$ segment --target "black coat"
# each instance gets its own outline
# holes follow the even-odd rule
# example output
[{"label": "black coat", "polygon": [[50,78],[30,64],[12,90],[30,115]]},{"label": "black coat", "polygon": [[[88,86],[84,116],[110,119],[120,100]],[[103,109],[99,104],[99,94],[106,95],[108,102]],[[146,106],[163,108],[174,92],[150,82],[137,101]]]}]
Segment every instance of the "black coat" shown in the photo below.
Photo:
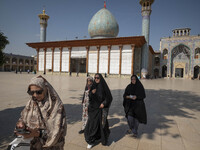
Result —
[{"label": "black coat", "polygon": [[[108,111],[111,103],[112,101],[112,96],[110,91],[106,83],[101,74],[97,74],[100,76],[100,83],[98,84],[95,83],[93,84],[89,93],[89,98],[88,115],[88,119],[87,124],[85,128],[84,133],[85,139],[88,144],[93,144],[98,141],[102,141],[100,142],[104,145],[107,143],[108,137],[110,133],[109,126],[107,118]],[[96,89],[96,93],[93,94],[91,90]],[[99,108],[102,103],[104,104],[104,108]]]},{"label": "black coat", "polygon": [[[137,118],[140,123],[142,123],[146,124],[147,122],[147,117],[145,105],[144,100],[143,100],[146,96],[144,88],[142,84],[137,77],[137,76],[133,75],[136,77],[136,84],[132,84],[132,83],[127,86],[124,93],[123,97],[124,99],[123,103],[124,109],[127,118],[128,114],[129,115],[134,117]],[[136,100],[128,99],[125,97],[130,95],[136,95]]]}]

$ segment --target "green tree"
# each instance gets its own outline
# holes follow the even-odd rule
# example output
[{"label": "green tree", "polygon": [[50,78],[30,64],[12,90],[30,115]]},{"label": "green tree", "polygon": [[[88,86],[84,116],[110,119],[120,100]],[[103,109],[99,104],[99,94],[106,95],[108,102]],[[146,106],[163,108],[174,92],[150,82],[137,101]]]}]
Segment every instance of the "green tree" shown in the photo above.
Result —
[{"label": "green tree", "polygon": [[6,36],[4,36],[4,33],[0,32],[0,66],[3,65],[4,61],[5,63],[5,53],[4,55],[3,51],[7,44],[9,44],[9,41],[8,41]]}]

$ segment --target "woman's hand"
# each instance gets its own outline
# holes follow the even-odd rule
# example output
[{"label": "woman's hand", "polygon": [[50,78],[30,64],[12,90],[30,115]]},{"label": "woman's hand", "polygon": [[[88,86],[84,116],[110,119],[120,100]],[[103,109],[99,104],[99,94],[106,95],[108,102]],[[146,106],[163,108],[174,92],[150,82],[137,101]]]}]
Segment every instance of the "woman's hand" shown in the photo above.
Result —
[{"label": "woman's hand", "polygon": [[96,93],[96,89],[93,89],[92,92],[94,95]]},{"label": "woman's hand", "polygon": [[99,108],[104,108],[104,104],[101,104]]},{"label": "woman's hand", "polygon": [[24,137],[25,139],[28,138],[39,137],[40,136],[40,132],[38,128],[32,129],[28,127],[27,128],[26,130],[30,132],[31,133],[28,133],[20,134],[16,132],[16,135],[20,136],[19,135]]},{"label": "woman's hand", "polygon": [[137,100],[135,99],[137,98],[135,94],[132,98],[133,100]]},{"label": "woman's hand", "polygon": [[131,99],[134,100],[137,98],[136,95],[132,95],[130,96],[126,96],[127,99]]}]

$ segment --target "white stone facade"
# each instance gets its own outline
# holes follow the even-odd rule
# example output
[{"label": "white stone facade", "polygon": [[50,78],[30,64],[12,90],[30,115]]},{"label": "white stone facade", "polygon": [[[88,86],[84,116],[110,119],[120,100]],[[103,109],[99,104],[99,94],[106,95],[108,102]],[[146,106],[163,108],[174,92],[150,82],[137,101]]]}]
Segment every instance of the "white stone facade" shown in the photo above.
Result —
[{"label": "white stone facade", "polygon": [[[97,46],[93,46],[89,47],[88,56],[88,73],[97,73],[98,69],[100,73],[104,74],[104,73],[110,74],[117,75],[120,73],[120,46],[118,45],[112,45],[110,51],[110,64],[108,64],[109,60],[109,53],[108,46],[100,46],[99,51],[99,62],[97,61],[98,59],[98,51]],[[60,54],[60,48],[54,48],[54,53],[52,53],[52,48],[47,48],[46,51],[46,69],[47,71],[60,72],[69,72],[69,48],[63,46],[62,50],[62,54]],[[130,75],[131,73],[132,61],[132,49],[131,45],[124,45],[122,46],[121,57],[121,74],[124,75]],[[86,60],[87,56],[87,51],[86,47],[72,47],[71,50],[71,59],[85,58]],[[39,57],[38,61],[39,68],[38,66],[39,71],[44,71],[44,61],[44,57],[45,53],[43,48],[39,49]],[[136,61],[139,57],[139,60],[141,60],[141,52],[140,52],[139,56],[136,56],[135,55]],[[136,54],[137,55],[137,51],[141,51],[141,47],[140,49],[136,49]],[[136,69],[138,64],[134,64],[134,65]],[[98,67],[97,69],[98,65],[99,63],[99,69]],[[108,69],[110,72],[108,73]],[[61,70],[60,68],[61,65]],[[110,67],[109,69],[107,68]]]}]

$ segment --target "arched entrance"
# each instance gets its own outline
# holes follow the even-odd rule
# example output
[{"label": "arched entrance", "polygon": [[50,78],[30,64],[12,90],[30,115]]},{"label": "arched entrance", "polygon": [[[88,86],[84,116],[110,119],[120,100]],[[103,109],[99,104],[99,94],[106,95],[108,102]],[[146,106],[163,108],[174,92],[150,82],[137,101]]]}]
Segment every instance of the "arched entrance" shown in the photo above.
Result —
[{"label": "arched entrance", "polygon": [[196,77],[197,79],[200,73],[200,67],[199,66],[195,66],[194,69],[194,80]]},{"label": "arched entrance", "polygon": [[184,68],[186,67],[181,64],[176,64],[174,65],[175,67],[175,71],[174,69],[175,73],[175,78],[183,78],[184,76]]},{"label": "arched entrance", "polygon": [[165,64],[162,68],[162,77],[167,77],[167,66]]},{"label": "arched entrance", "polygon": [[190,49],[186,46],[182,44],[179,45],[173,48],[173,50],[171,52],[171,77],[176,77],[185,78],[189,77],[190,55]]}]

